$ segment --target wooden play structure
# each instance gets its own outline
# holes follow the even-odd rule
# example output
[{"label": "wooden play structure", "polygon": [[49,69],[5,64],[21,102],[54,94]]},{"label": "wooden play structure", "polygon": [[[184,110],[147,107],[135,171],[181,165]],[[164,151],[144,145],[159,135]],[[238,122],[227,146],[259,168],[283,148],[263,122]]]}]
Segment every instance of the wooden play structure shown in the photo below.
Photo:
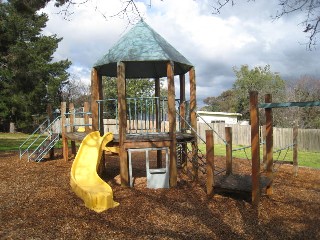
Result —
[{"label": "wooden play structure", "polygon": [[[258,104],[258,92],[250,92],[251,150],[251,175],[237,175],[232,173],[232,127],[225,127],[226,158],[225,169],[216,169],[214,154],[213,130],[206,130],[206,140],[201,139],[206,145],[206,155],[199,154],[197,141],[200,137],[197,133],[196,92],[196,85],[195,70],[192,64],[143,21],[140,21],[111,48],[94,66],[91,73],[91,103],[84,103],[80,110],[76,110],[71,102],[68,107],[64,101],[61,105],[61,117],[54,120],[50,113],[50,123],[44,130],[46,138],[30,156],[35,155],[35,160],[40,159],[53,147],[61,133],[63,145],[63,156],[66,162],[69,158],[69,149],[68,142],[71,141],[72,154],[76,154],[76,142],[82,142],[89,133],[99,131],[101,137],[107,132],[111,132],[113,137],[102,150],[119,154],[121,186],[132,186],[132,154],[136,152],[144,152],[146,157],[147,177],[147,186],[152,188],[165,187],[175,187],[177,183],[177,165],[183,163],[189,165],[193,180],[197,180],[201,160],[205,167],[207,195],[212,195],[216,186],[229,190],[237,190],[243,192],[251,192],[252,204],[258,205],[262,189],[266,189],[268,196],[273,193],[273,180],[274,176],[273,161],[273,123],[272,108],[295,106],[301,107],[310,106],[319,106],[320,102],[296,103],[272,103],[271,95],[266,95],[264,104]],[[134,79],[138,81],[142,78],[154,79],[154,96],[131,98],[126,97],[126,79]],[[103,96],[102,76],[117,77],[117,99],[108,99],[108,96]],[[264,160],[260,162],[260,143],[259,108],[265,109],[266,123],[263,135],[265,135]],[[164,99],[160,95],[160,78],[167,78],[168,97]],[[157,165],[156,169],[149,170],[149,151],[157,151]],[[294,131],[294,154],[293,164],[297,173],[297,127]],[[175,76],[179,82],[180,98],[176,99]],[[189,101],[186,100],[186,79],[189,80],[190,92]],[[56,121],[60,120],[61,130],[52,130],[52,126],[57,126]],[[262,162],[265,166],[265,176],[261,176],[261,167]],[[81,115],[82,122],[77,124],[76,115]],[[25,152],[20,151],[20,157],[30,149],[30,145]],[[165,154],[165,167],[162,159]],[[52,113],[52,108],[47,111]]]},{"label": "wooden play structure", "polygon": [[[203,164],[206,168],[206,186],[208,195],[212,194],[216,185],[220,184],[223,188],[233,190],[235,185],[239,191],[251,192],[251,198],[254,205],[259,203],[261,190],[266,189],[267,194],[272,195],[273,172],[272,107],[282,107],[278,105],[272,105],[270,95],[266,96],[266,105],[258,104],[257,92],[250,92],[251,147],[252,162],[251,175],[236,175],[232,173],[232,128],[226,127],[225,131],[226,157],[226,169],[217,170],[214,161],[214,154],[213,131],[206,131],[206,155],[199,156],[197,142],[199,138],[197,134],[196,88],[195,70],[192,64],[143,21],[140,21],[111,48],[107,54],[94,65],[91,75],[91,104],[85,103],[82,113],[84,121],[79,125],[75,123],[75,111],[72,103],[67,114],[66,103],[61,104],[61,121],[64,159],[68,161],[68,141],[71,140],[72,154],[76,152],[75,141],[82,141],[89,132],[99,131],[101,136],[106,132],[110,132],[110,122],[117,127],[113,132],[113,139],[104,150],[119,154],[121,186],[132,186],[132,160],[131,155],[135,152],[144,152],[147,160],[145,165],[149,168],[149,151],[157,151],[157,169],[147,172],[148,186],[159,187],[155,183],[161,179],[161,186],[172,187],[177,186],[177,162],[188,162],[191,170],[193,180],[197,180],[200,158],[204,157]],[[154,96],[131,98],[126,98],[126,79],[133,79],[139,80],[140,78],[154,79]],[[260,142],[259,107],[265,109],[266,121],[265,134],[266,138],[264,163],[266,167],[265,176],[261,176],[260,165]],[[117,85],[118,99],[109,99],[108,96],[103,96],[102,87],[102,76],[117,77]],[[167,78],[168,95],[165,100],[160,97],[160,78]],[[176,100],[175,75],[179,78],[180,98]],[[186,76],[188,72],[190,91],[189,101],[186,100]],[[166,156],[165,166],[162,166],[162,157],[164,151]],[[295,142],[295,159],[297,159],[297,146]],[[110,118],[111,114],[115,119],[105,119],[106,114]],[[110,100],[115,103],[113,108],[109,103]],[[187,145],[191,146],[191,150],[187,150]],[[298,160],[293,160],[296,167]],[[166,118],[162,116],[166,111]],[[81,129],[75,129],[81,125]]]},{"label": "wooden play structure", "polygon": [[[273,119],[272,108],[297,107],[307,107],[320,106],[320,101],[310,102],[298,102],[272,103],[272,97],[269,93],[265,95],[265,103],[258,103],[258,92],[254,91],[250,93],[250,111],[251,133],[251,146],[244,147],[241,149],[250,148],[251,150],[251,175],[236,174],[232,174],[232,152],[239,149],[232,150],[232,130],[226,126],[226,174],[216,176],[215,171],[214,155],[213,130],[206,130],[206,154],[207,180],[206,184],[207,190],[207,194],[210,195],[214,192],[215,187],[223,188],[225,190],[240,192],[251,192],[251,200],[253,205],[257,206],[260,200],[261,191],[265,190],[267,195],[273,195],[273,182],[276,170],[274,164],[273,153],[278,152],[273,150]],[[293,150],[293,161],[294,175],[297,175],[298,169],[298,144],[297,140],[298,134],[298,129],[296,125],[293,129],[293,144],[279,150],[282,150],[291,146]],[[265,109],[266,125],[261,128],[259,125],[259,109]],[[263,161],[260,160],[260,147],[263,143]],[[262,176],[261,166],[265,166],[263,170],[264,174]],[[261,134],[264,141],[261,141]]]},{"label": "wooden play structure", "polygon": [[[194,149],[197,149],[196,128],[196,87],[195,70],[192,64],[143,21],[140,21],[126,34],[117,43],[105,56],[96,63],[92,70],[91,79],[91,110],[92,126],[89,130],[88,121],[85,124],[86,128],[84,132],[80,133],[72,130],[68,132],[64,129],[62,133],[64,153],[64,158],[68,160],[68,140],[71,140],[73,149],[75,141],[81,141],[88,132],[88,131],[99,131],[103,135],[105,129],[103,115],[105,110],[104,101],[104,97],[102,91],[102,76],[115,77],[117,78],[118,99],[116,99],[117,103],[118,133],[114,133],[114,138],[109,147],[119,148],[121,185],[129,187],[130,181],[129,177],[128,155],[133,151],[129,149],[141,149],[146,152],[149,149],[160,149],[167,148],[169,153],[169,181],[171,188],[177,185],[177,144],[182,144],[188,142],[192,144]],[[150,78],[154,79],[155,85],[154,89],[155,95],[153,120],[155,127],[152,131],[148,131],[137,133],[131,133],[128,124],[129,121],[128,116],[129,105],[126,96],[126,79]],[[166,106],[169,128],[165,131],[161,131],[161,125],[164,124],[160,117],[160,78],[167,77],[168,96],[166,102]],[[186,120],[186,73],[188,73],[190,89],[190,100],[189,105],[190,119],[188,123]],[[177,106],[175,87],[175,76],[179,76],[180,90],[180,98]],[[62,120],[63,127],[65,125],[65,118],[63,115]],[[62,105],[62,112],[65,112],[65,105]],[[157,167],[161,168],[160,160]],[[188,125],[190,131],[186,131]]]}]

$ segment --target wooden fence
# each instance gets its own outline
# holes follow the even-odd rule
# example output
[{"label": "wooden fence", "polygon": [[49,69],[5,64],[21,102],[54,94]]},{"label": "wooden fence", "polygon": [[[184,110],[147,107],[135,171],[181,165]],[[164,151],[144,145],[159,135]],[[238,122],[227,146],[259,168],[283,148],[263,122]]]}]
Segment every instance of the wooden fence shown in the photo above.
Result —
[{"label": "wooden fence", "polygon": [[[298,148],[301,152],[301,150],[316,152],[320,152],[320,129],[298,129]],[[240,125],[234,124],[236,125],[227,125],[232,127],[232,139],[233,145],[251,146],[251,125]],[[288,146],[293,144],[293,128],[277,128],[273,127],[273,146],[274,150]],[[208,124],[214,129],[214,144],[221,144],[225,143],[221,139],[225,139],[225,123],[212,123]],[[198,123],[198,129],[199,136],[203,139],[205,139],[205,130],[211,129],[204,123]],[[259,131],[262,133],[262,126]],[[199,137],[199,143],[201,143],[201,139]],[[262,136],[262,134],[259,135]]]}]

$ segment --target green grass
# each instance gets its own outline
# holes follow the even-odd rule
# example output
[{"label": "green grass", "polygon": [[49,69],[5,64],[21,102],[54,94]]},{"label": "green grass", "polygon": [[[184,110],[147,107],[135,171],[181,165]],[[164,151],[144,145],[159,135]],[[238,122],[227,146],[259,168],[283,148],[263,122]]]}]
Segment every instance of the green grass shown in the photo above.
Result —
[{"label": "green grass", "polygon": [[[26,140],[27,140],[30,135],[21,133],[0,133],[0,151],[19,151],[19,148],[22,143]],[[36,142],[34,145],[35,146],[31,149],[34,149],[43,141],[44,137],[40,137]],[[22,149],[26,149],[32,142],[33,140],[29,141],[22,147]],[[56,146],[58,148],[62,146],[61,141],[59,141]]]},{"label": "green grass", "polygon": [[[320,152],[316,152],[298,151],[298,162],[299,166],[303,166],[315,168],[320,168]],[[275,153],[273,155],[273,159],[275,160],[279,160],[292,161],[293,157],[293,152],[291,148],[290,148],[287,153],[287,150],[282,150],[281,152]],[[251,148],[246,148],[246,149],[235,151],[232,153],[233,157],[237,158],[246,159],[251,159]],[[214,145],[214,154],[218,156],[225,156],[225,145]],[[204,154],[205,152],[205,144],[199,144],[199,148]],[[233,146],[233,149],[235,149],[243,147],[244,146],[237,145],[239,146]],[[260,154],[261,160],[262,158],[263,151],[261,147],[260,152]],[[278,149],[274,149],[274,151],[276,150]]]},{"label": "green grass", "polygon": [[21,133],[0,133],[0,151],[8,151],[19,150],[19,146],[29,137],[29,135]]}]

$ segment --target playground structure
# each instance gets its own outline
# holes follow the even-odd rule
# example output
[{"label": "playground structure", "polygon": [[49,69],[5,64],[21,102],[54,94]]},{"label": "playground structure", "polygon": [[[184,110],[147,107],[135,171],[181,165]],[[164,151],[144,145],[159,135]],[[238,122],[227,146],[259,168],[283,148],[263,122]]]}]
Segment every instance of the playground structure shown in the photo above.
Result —
[{"label": "playground structure", "polygon": [[[108,147],[119,148],[121,186],[129,186],[130,182],[128,159],[128,153],[131,153],[130,149],[143,149],[146,151],[151,148],[156,149],[168,148],[169,160],[169,184],[171,188],[177,185],[177,143],[183,144],[190,142],[193,146],[195,156],[197,147],[196,132],[196,91],[195,70],[191,63],[176,50],[144,22],[140,21],[126,34],[117,43],[102,59],[97,62],[92,70],[91,79],[91,103],[92,131],[99,131],[102,136],[104,133],[104,122],[103,115],[106,106],[102,92],[102,76],[117,77],[117,83],[118,97],[117,101],[118,111],[118,133],[114,135],[113,141]],[[144,132],[136,133],[132,133],[132,123],[138,119],[128,119],[128,111],[130,111],[130,99],[126,99],[126,79],[145,78],[151,78],[155,79],[155,97],[151,99],[154,113],[148,115],[153,117],[152,129],[143,127]],[[168,96],[165,102],[166,106],[168,122],[168,129],[162,132],[163,121],[160,117],[160,113],[164,103],[160,98],[160,78],[167,77]],[[66,132],[63,130],[62,134],[64,159],[68,159],[68,140],[74,141],[83,139],[85,133]],[[190,98],[190,124],[186,120],[186,98],[185,89],[186,85],[185,74],[189,72]],[[175,87],[174,75],[179,75],[180,85],[180,98],[177,102],[179,111],[176,110]],[[177,117],[181,120],[179,124],[181,130],[177,132]],[[161,164],[159,159],[157,167],[162,168]],[[187,132],[187,125],[190,127],[191,131]],[[138,125],[136,125],[134,130],[138,130]]]},{"label": "playground structure", "polygon": [[[156,188],[160,185],[154,185],[160,178],[163,182],[162,187],[175,187],[177,183],[177,174],[178,165],[189,164],[192,180],[197,180],[199,168],[203,165],[206,169],[206,181],[207,194],[211,195],[218,184],[223,188],[234,190],[234,186],[228,184],[231,178],[237,181],[236,188],[240,191],[251,191],[252,201],[256,206],[259,201],[261,189],[266,188],[268,194],[272,194],[273,169],[272,148],[272,111],[270,105],[261,107],[266,109],[267,124],[266,129],[266,177],[262,178],[260,168],[260,144],[257,93],[251,93],[250,100],[251,130],[252,175],[248,176],[243,176],[236,177],[232,172],[232,132],[230,127],[226,128],[225,142],[226,146],[226,169],[217,169],[214,160],[213,130],[207,131],[205,155],[199,155],[197,128],[196,97],[196,87],[195,70],[191,63],[186,59],[145,23],[141,21],[125,35],[118,42],[102,59],[97,62],[92,70],[91,79],[91,104],[85,103],[81,111],[77,111],[71,103],[67,112],[66,102],[61,104],[61,116],[59,120],[61,124],[61,133],[63,145],[63,156],[66,162],[69,158],[69,152],[68,141],[71,141],[72,153],[76,154],[76,141],[85,143],[86,136],[90,136],[91,132],[99,133],[101,137],[106,132],[113,132],[112,141],[105,142],[89,151],[94,153],[95,164],[99,164],[98,169],[105,166],[103,159],[99,162],[103,150],[119,154],[121,186],[132,186],[131,159],[131,153],[142,150],[148,157],[148,151],[157,151],[157,170],[146,169],[148,181],[147,185]],[[155,96],[143,98],[126,98],[126,80],[129,78],[149,78],[153,78],[155,83]],[[102,76],[117,77],[118,99],[106,99],[102,93]],[[164,99],[160,97],[160,81],[162,77],[167,77],[168,97]],[[180,98],[176,99],[174,76],[179,76],[180,90]],[[186,76],[187,72],[189,76],[190,94],[190,101],[186,101]],[[162,151],[166,151],[166,166],[163,167],[161,159]],[[78,150],[76,160],[83,159],[84,150]],[[83,122],[76,123],[76,114],[83,115]],[[52,118],[50,126],[57,122],[57,118]],[[46,151],[42,151],[37,158],[41,158]],[[110,108],[109,102],[113,102],[114,107]],[[53,134],[49,135],[48,139],[53,139]],[[90,167],[98,167],[88,163]],[[271,98],[265,102],[271,102]],[[85,197],[85,193],[79,195]]]}]

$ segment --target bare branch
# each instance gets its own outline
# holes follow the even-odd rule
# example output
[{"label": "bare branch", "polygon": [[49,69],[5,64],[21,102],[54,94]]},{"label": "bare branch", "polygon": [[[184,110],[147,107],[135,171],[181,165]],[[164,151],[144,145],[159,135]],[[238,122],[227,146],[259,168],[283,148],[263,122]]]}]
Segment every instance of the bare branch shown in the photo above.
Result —
[{"label": "bare branch", "polygon": [[[308,42],[306,43],[307,49],[311,50],[315,47],[317,42],[317,38],[316,38],[320,31],[320,0],[277,0],[280,8],[276,13],[276,14],[273,18],[274,20],[279,19],[287,15],[291,15],[297,13],[305,13],[305,20],[298,24],[304,26],[302,31],[308,34]],[[214,0],[214,6],[212,6],[214,14],[219,14],[222,8],[228,4],[235,5],[236,0]],[[255,0],[247,0],[248,2]]]},{"label": "bare branch", "polygon": [[316,37],[320,30],[319,26],[320,16],[320,0],[279,0],[279,4],[281,7],[281,11],[278,10],[276,15],[275,15],[274,19],[278,19],[286,15],[292,14],[298,12],[305,12],[305,20],[298,25],[302,25],[304,29],[303,32],[308,33],[308,42],[306,43],[307,49],[311,50],[315,47],[316,43]]},{"label": "bare branch", "polygon": [[216,1],[216,4],[217,6],[212,5],[214,6],[212,6],[213,10],[213,12],[211,13],[215,14],[219,14],[221,13],[221,9],[228,4],[231,3],[232,6],[234,6],[235,2],[234,0],[220,0]]}]

